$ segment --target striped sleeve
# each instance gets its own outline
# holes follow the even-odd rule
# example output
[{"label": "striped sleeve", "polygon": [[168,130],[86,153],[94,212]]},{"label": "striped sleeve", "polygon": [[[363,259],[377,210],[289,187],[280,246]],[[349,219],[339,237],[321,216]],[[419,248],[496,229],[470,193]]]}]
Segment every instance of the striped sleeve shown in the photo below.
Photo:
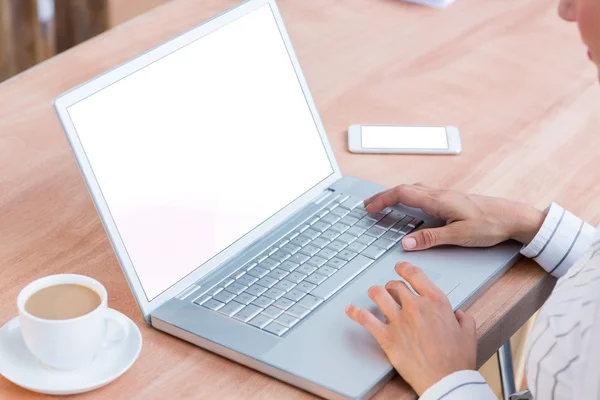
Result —
[{"label": "striped sleeve", "polygon": [[472,370],[465,370],[455,372],[443,378],[426,390],[419,399],[422,400],[462,400],[466,399],[493,400],[497,399],[493,392],[479,372]]},{"label": "striped sleeve", "polygon": [[534,260],[547,271],[557,277],[563,276],[574,263],[581,257],[591,244],[596,233],[596,229],[560,206],[554,203],[546,210],[547,215],[541,228],[531,242],[520,251],[523,255]]}]

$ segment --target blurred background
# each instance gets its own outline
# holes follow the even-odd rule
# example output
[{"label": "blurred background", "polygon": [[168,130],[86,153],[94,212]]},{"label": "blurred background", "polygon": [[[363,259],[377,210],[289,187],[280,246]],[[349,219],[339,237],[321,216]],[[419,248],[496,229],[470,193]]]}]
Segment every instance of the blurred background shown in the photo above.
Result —
[{"label": "blurred background", "polygon": [[0,0],[0,82],[88,39],[163,3],[169,0]]}]

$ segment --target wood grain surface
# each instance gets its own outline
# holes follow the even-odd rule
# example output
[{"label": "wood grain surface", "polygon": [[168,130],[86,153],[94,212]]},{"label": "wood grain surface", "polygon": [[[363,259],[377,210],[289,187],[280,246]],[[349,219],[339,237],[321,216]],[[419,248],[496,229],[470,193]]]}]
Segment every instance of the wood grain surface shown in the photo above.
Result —
[{"label": "wood grain surface", "polygon": [[[557,19],[554,3],[546,0],[459,1],[446,10],[435,10],[391,0],[282,0],[278,3],[343,172],[386,185],[420,181],[448,188],[522,200],[543,208],[554,200],[593,223],[600,217],[600,132],[599,93],[595,73],[578,38],[576,28]],[[142,330],[144,345],[140,358],[128,372],[111,385],[80,397],[88,399],[162,399],[166,398],[235,399],[306,399],[311,395],[145,326],[107,239],[50,101],[57,95],[238,3],[232,0],[177,0],[166,4],[75,47],[0,85],[0,300],[0,325],[17,315],[15,300],[20,289],[33,279],[54,273],[77,273],[92,276],[109,288],[109,305],[131,317]],[[477,321],[480,344],[479,364],[486,360],[545,300],[554,282],[533,262],[521,262],[505,275],[468,310]],[[347,151],[346,127],[354,123],[454,125],[461,130],[464,152],[458,156],[354,155]],[[378,393],[375,399],[415,399],[414,395],[398,377]],[[0,399],[42,398],[0,378]]]}]

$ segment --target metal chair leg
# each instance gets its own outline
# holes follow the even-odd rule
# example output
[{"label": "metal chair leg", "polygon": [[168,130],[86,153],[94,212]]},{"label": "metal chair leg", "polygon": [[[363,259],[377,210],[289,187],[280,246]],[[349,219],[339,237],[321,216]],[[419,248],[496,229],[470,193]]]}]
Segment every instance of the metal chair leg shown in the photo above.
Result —
[{"label": "metal chair leg", "polygon": [[498,357],[499,370],[500,374],[502,388],[503,398],[505,400],[509,400],[510,395],[516,392],[515,380],[514,375],[510,341],[509,339],[505,344],[500,347],[497,353]]}]

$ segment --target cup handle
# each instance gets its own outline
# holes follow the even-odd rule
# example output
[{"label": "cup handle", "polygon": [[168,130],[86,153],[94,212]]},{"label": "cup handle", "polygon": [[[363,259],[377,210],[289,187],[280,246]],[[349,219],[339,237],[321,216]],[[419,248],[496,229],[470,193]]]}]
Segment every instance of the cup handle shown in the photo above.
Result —
[{"label": "cup handle", "polygon": [[119,325],[119,330],[121,334],[117,333],[106,338],[102,345],[102,348],[106,348],[117,344],[127,339],[129,335],[129,323],[128,319],[118,312],[110,308],[106,308],[104,317],[107,322],[112,321]]}]

